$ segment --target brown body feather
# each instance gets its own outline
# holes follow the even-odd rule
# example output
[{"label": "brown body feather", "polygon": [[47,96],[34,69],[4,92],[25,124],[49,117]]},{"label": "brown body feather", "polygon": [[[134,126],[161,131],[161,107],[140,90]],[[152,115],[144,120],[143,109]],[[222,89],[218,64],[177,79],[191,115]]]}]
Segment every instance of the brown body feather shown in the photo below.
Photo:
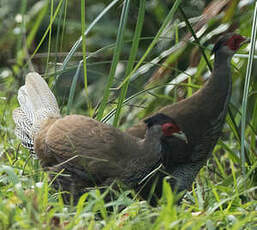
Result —
[{"label": "brown body feather", "polygon": [[[126,183],[126,179],[134,176],[130,174],[138,174],[137,170],[142,172],[142,174],[148,171],[149,165],[155,165],[160,159],[160,153],[158,153],[159,144],[159,140],[154,136],[144,140],[126,134],[115,128],[97,121],[88,117],[79,115],[72,115],[57,119],[50,119],[43,122],[39,132],[34,141],[35,145],[34,149],[44,166],[51,167],[57,164],[62,164],[62,168],[71,164],[75,166],[85,173],[99,179],[96,182],[99,186],[99,180],[104,184],[106,179],[114,181],[116,179],[124,180]],[[87,183],[85,180],[85,187]]]}]

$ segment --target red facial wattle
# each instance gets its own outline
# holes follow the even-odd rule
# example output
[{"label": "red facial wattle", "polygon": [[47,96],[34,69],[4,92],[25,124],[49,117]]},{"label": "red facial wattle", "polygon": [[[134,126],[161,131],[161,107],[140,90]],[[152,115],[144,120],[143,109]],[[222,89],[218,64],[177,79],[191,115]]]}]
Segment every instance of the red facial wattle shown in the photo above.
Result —
[{"label": "red facial wattle", "polygon": [[239,49],[241,45],[241,43],[245,41],[247,39],[240,35],[233,35],[226,43],[226,44],[231,50],[235,51]]},{"label": "red facial wattle", "polygon": [[162,125],[162,129],[164,136],[170,136],[175,133],[179,132],[180,130],[175,124],[171,123],[166,123]]}]

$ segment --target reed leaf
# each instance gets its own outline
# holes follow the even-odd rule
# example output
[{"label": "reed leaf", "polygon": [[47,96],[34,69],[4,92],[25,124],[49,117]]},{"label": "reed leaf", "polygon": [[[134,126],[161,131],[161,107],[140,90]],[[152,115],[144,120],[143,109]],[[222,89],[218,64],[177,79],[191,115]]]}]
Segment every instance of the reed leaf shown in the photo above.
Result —
[{"label": "reed leaf", "polygon": [[257,1],[255,4],[255,8],[253,18],[250,47],[249,58],[248,60],[246,74],[244,88],[242,103],[242,109],[241,128],[241,165],[243,173],[244,177],[246,173],[245,162],[245,148],[244,150],[245,144],[245,136],[247,108],[248,97],[250,82],[252,70],[253,61],[255,46],[256,41],[257,23]]},{"label": "reed leaf", "polygon": [[113,58],[110,71],[107,82],[104,92],[103,98],[98,111],[97,114],[96,118],[100,121],[102,117],[106,106],[107,104],[110,93],[110,89],[112,86],[112,85],[114,78],[116,69],[119,59],[120,53],[122,49],[123,45],[124,36],[127,20],[129,10],[130,0],[125,0],[122,11],[121,16],[121,18],[119,26],[118,31],[115,48],[114,51]]},{"label": "reed leaf", "polygon": [[[139,9],[138,18],[137,22],[134,36],[129,58],[125,75],[126,76],[132,71],[134,63],[135,63],[136,55],[140,39],[142,29],[144,20],[145,8],[145,0],[140,0],[140,4]],[[114,127],[117,127],[118,125],[120,115],[122,107],[122,104],[126,96],[129,83],[129,81],[125,81],[127,82],[122,86],[120,95],[119,97],[113,124]]]}]

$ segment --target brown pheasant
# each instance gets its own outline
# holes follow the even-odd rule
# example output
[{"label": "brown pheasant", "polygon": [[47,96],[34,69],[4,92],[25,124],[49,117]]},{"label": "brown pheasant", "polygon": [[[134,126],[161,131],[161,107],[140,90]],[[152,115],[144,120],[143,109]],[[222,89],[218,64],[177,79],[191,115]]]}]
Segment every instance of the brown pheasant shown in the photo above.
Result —
[{"label": "brown pheasant", "polygon": [[104,186],[108,186],[116,180],[121,182],[131,188],[135,188],[138,182],[149,173],[156,165],[160,164],[161,153],[161,139],[165,136],[175,136],[178,138],[184,138],[183,134],[176,125],[169,119],[161,125],[154,122],[145,121],[147,129],[144,139],[137,138],[128,134],[122,132],[118,129],[88,117],[79,115],[72,115],[61,117],[58,105],[55,97],[42,77],[36,73],[30,73],[26,76],[25,85],[20,88],[18,94],[18,99],[20,107],[13,111],[13,116],[16,126],[15,134],[21,139],[23,145],[36,153],[41,162],[42,166],[51,170],[57,173],[63,171],[54,182],[64,190],[70,191],[77,199],[87,187]]}]

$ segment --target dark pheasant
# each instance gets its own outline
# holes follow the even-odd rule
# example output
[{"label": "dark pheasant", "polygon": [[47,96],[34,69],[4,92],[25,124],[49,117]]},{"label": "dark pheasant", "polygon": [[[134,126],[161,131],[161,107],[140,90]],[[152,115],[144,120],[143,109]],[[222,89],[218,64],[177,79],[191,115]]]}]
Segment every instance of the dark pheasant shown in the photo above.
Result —
[{"label": "dark pheasant", "polygon": [[[187,136],[188,144],[176,138],[165,137],[163,141],[162,162],[163,163],[162,172],[158,171],[150,181],[157,179],[156,194],[159,198],[161,194],[162,179],[167,175],[171,175],[172,179],[170,180],[171,186],[179,192],[190,188],[197,174],[210,156],[217,141],[221,134],[227,112],[231,94],[232,83],[230,62],[233,55],[247,40],[242,35],[234,34],[226,34],[214,45],[213,52],[215,56],[214,61],[214,69],[209,79],[204,86],[190,97],[179,102],[162,108],[158,112],[166,115],[173,119],[176,123]],[[128,130],[129,134],[139,137],[143,136],[145,132],[145,128],[142,122]],[[146,186],[145,191],[146,196],[149,192],[150,186]],[[162,124],[162,118],[159,118],[159,124]]]}]

